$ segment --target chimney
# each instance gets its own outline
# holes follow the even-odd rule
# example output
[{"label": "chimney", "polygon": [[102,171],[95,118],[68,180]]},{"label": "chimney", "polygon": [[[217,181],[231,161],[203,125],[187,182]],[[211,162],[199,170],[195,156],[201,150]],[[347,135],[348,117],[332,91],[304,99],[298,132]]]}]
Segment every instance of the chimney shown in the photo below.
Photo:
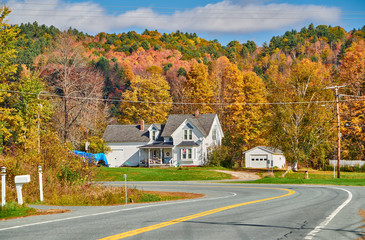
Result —
[{"label": "chimney", "polygon": [[195,118],[198,118],[199,114],[199,110],[197,109],[196,108],[194,115]]},{"label": "chimney", "polygon": [[140,131],[143,131],[144,129],[144,120],[140,120]]}]

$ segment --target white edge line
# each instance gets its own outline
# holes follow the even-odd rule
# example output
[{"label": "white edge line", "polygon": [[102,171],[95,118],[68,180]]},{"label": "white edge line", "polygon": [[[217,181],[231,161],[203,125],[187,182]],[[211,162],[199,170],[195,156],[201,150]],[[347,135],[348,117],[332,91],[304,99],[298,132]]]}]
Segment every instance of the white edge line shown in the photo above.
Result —
[{"label": "white edge line", "polygon": [[309,233],[307,235],[304,239],[306,240],[310,240],[334,218],[348,203],[352,200],[352,196],[353,196],[351,192],[345,189],[341,188],[333,187],[336,189],[342,190],[348,193],[348,198],[337,208],[322,222],[314,229]]},{"label": "white edge line", "polygon": [[[232,195],[227,196],[212,198],[207,198],[209,199],[204,198],[202,199],[188,200],[184,200],[177,202],[170,202],[159,204],[155,204],[144,206],[135,207],[126,209],[120,209],[112,211],[96,213],[92,214],[78,216],[59,219],[46,221],[39,222],[21,225],[4,228],[1,228],[0,231],[4,231],[14,229],[31,226],[44,224],[58,222],[76,219],[93,216],[97,216],[101,215],[110,214],[126,211],[129,211],[139,209],[148,208],[153,207],[170,205],[186,203],[202,201],[207,201],[221,199],[238,196],[237,195],[237,194],[233,192],[227,192],[231,194]],[[126,205],[121,205],[124,206]]]}]

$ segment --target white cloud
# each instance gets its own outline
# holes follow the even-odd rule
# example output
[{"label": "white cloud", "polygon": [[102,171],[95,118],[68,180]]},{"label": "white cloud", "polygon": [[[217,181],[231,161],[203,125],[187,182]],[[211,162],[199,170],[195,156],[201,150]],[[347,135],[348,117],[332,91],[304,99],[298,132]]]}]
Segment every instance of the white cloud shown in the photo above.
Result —
[{"label": "white cloud", "polygon": [[201,31],[213,33],[249,33],[267,30],[272,30],[295,25],[309,21],[320,24],[334,24],[339,20],[341,12],[339,8],[313,5],[276,4],[266,0],[255,1],[249,0],[224,0],[220,2],[182,11],[175,11],[171,14],[165,14],[150,8],[139,8],[135,10],[120,12],[116,15],[112,15],[103,7],[90,1],[72,3],[59,0],[52,0],[46,1],[42,4],[34,4],[29,0],[21,1],[15,0],[11,0],[6,3],[13,11],[9,18],[9,23],[21,23],[37,21],[40,24],[53,25],[62,29],[66,29],[70,26],[84,32],[92,33],[114,31],[121,31],[132,28],[138,28],[157,29],[161,31],[173,31],[178,30],[192,32],[197,32]]}]

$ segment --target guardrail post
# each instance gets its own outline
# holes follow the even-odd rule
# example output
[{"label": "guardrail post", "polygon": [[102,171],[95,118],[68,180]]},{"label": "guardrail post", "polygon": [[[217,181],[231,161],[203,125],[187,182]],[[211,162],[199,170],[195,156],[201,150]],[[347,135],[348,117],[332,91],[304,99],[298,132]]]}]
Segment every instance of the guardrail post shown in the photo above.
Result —
[{"label": "guardrail post", "polygon": [[1,187],[2,191],[2,205],[3,207],[6,203],[6,198],[5,200],[6,194],[6,176],[5,178],[6,174],[6,167],[1,167],[1,175],[2,189]]},{"label": "guardrail post", "polygon": [[39,176],[39,181],[40,197],[40,201],[43,202],[43,188],[42,173],[42,166],[38,166]]},{"label": "guardrail post", "polygon": [[127,174],[124,174],[125,184],[125,201],[126,205],[128,200],[127,199]]}]

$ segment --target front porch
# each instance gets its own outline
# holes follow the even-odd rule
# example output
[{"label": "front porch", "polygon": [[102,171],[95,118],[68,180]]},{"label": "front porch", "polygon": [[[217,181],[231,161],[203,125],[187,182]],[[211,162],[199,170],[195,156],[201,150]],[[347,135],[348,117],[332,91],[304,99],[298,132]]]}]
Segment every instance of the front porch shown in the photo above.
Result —
[{"label": "front porch", "polygon": [[147,145],[140,147],[139,154],[139,166],[147,167],[162,166],[176,166],[177,162],[174,160],[172,155],[173,151],[173,147],[171,143],[167,143],[163,142],[165,143],[156,143]]}]

